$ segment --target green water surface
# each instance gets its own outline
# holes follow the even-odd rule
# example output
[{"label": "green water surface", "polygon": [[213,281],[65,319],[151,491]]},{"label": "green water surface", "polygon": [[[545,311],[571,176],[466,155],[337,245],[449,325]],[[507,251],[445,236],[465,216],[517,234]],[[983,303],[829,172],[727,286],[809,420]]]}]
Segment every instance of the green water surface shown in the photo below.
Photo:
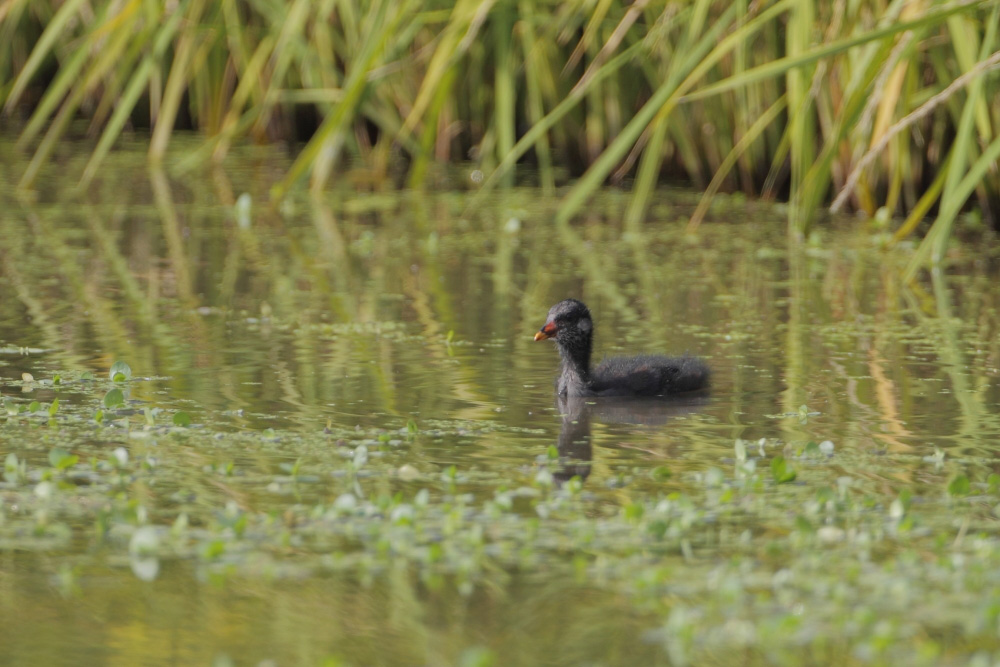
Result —
[{"label": "green water surface", "polygon": [[[530,189],[478,198],[460,177],[458,191],[430,194],[369,191],[361,175],[316,198],[303,193],[270,208],[266,192],[284,166],[268,153],[247,153],[235,167],[191,175],[147,171],[140,154],[122,152],[87,192],[73,191],[74,155],[69,147],[35,194],[0,192],[0,586],[0,664],[475,665],[776,664],[991,664],[1000,657],[1000,475],[1000,366],[998,245],[988,233],[968,230],[943,269],[908,286],[899,278],[913,247],[886,248],[882,231],[857,220],[831,220],[806,244],[787,239],[781,207],[722,196],[695,234],[684,230],[698,195],[663,191],[645,224],[626,230],[620,221],[628,195],[611,191],[596,196],[587,215],[568,227],[552,223],[557,200]],[[552,390],[558,359],[552,343],[531,340],[552,304],[568,296],[585,300],[596,318],[597,358],[604,354],[692,352],[708,360],[714,375],[710,394],[685,401],[556,402]],[[132,377],[109,377],[115,361],[127,362]],[[8,173],[19,168],[11,149],[3,148]]]}]

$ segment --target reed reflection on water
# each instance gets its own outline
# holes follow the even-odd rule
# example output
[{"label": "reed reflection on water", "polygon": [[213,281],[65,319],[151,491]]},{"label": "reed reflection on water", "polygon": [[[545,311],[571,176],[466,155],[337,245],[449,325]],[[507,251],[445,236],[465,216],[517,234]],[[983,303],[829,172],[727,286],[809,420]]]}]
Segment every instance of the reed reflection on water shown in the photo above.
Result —
[{"label": "reed reflection on water", "polygon": [[[248,220],[237,219],[236,193],[266,193],[272,171],[264,160],[239,173],[175,182],[165,174],[123,169],[96,181],[87,199],[64,202],[58,181],[42,187],[36,202],[10,199],[0,211],[0,366],[6,399],[52,401],[53,387],[21,382],[22,375],[105,374],[114,360],[127,360],[140,380],[127,388],[138,405],[181,409],[219,437],[201,448],[177,441],[127,443],[159,460],[155,485],[136,482],[126,488],[143,502],[173,521],[182,502],[211,526],[248,507],[264,526],[295,532],[335,505],[346,454],[354,455],[366,439],[379,443],[381,474],[364,480],[364,494],[409,502],[419,490],[401,473],[408,469],[438,489],[451,466],[463,476],[454,501],[489,504],[500,486],[530,486],[535,463],[554,442],[561,461],[552,473],[558,483],[583,479],[588,513],[607,518],[618,537],[638,534],[619,512],[635,495],[663,493],[656,468],[669,468],[671,489],[686,492],[710,470],[733,470],[734,440],[766,440],[771,452],[797,452],[811,442],[835,442],[838,459],[811,471],[820,486],[855,480],[887,508],[897,487],[938,499],[946,481],[924,461],[940,452],[986,480],[997,458],[1000,281],[995,260],[971,246],[956,246],[949,269],[913,286],[901,281],[909,249],[883,250],[870,229],[832,223],[807,247],[787,239],[783,218],[765,205],[725,200],[692,237],[682,227],[698,197],[674,192],[654,201],[646,223],[622,226],[623,195],[609,191],[596,198],[587,216],[574,224],[552,224],[554,201],[523,190],[471,205],[467,194],[333,192],[291,201],[280,210],[254,205]],[[465,597],[403,567],[378,569],[382,542],[358,557],[365,567],[310,576],[293,568],[313,556],[332,567],[322,529],[274,547],[281,554],[234,588],[219,592],[196,560],[165,561],[154,588],[141,586],[128,568],[96,549],[3,552],[9,577],[2,577],[0,642],[17,663],[55,664],[80,655],[129,663],[174,650],[178,662],[209,662],[217,645],[246,662],[268,656],[314,665],[343,645],[359,665],[401,661],[417,650],[429,664],[455,664],[472,637],[487,637],[510,664],[528,664],[558,652],[574,665],[598,655],[646,664],[664,654],[642,640],[655,623],[617,591],[643,582],[618,578],[635,564],[618,562],[607,589],[545,569],[577,545],[553,501],[550,543],[525,557],[534,567],[512,573],[488,563],[489,581]],[[707,359],[714,377],[709,394],[671,400],[555,399],[557,358],[531,339],[549,306],[569,295],[586,300],[599,324],[596,356],[688,352]],[[707,549],[702,564],[666,556],[685,580],[701,582],[711,558],[744,555],[745,510],[765,528],[760,539],[798,529],[768,512],[775,497],[750,492],[729,527],[699,522],[701,509],[688,497],[686,510]],[[723,624],[734,617],[726,589],[692,591],[687,601]],[[94,426],[75,447],[86,459],[105,460],[111,446]],[[101,400],[85,385],[68,383],[59,393],[64,409]],[[21,457],[45,465],[50,446],[34,425]],[[80,573],[88,605],[54,591],[52,581],[71,581]],[[523,536],[536,510],[511,503],[511,532]],[[768,558],[750,558],[759,580],[778,581]],[[41,633],[56,613],[65,645],[50,644]],[[501,534],[489,554],[518,552]],[[339,514],[324,527],[331,535],[344,522]],[[318,473],[294,479],[299,462]],[[848,519],[870,520],[870,504]],[[786,573],[798,563],[774,561]],[[740,599],[758,600],[756,587]]]},{"label": "reed reflection on water", "polygon": [[[263,192],[274,169],[263,159],[244,172],[214,171],[210,178],[173,182],[162,172],[127,169],[94,183],[89,204],[63,204],[58,187],[42,188],[37,202],[14,201],[0,220],[1,287],[10,298],[0,299],[0,341],[49,351],[33,362],[55,370],[100,369],[126,358],[139,373],[161,378],[147,388],[190,401],[193,410],[225,411],[234,427],[404,424],[409,420],[461,419],[527,429],[550,429],[539,416],[552,401],[550,379],[555,373],[551,350],[533,347],[530,336],[549,305],[569,295],[587,300],[599,324],[598,354],[688,352],[707,358],[714,374],[712,395],[702,411],[667,431],[616,430],[642,449],[657,450],[679,441],[713,459],[736,438],[782,437],[790,441],[833,438],[865,447],[980,450],[1000,429],[993,411],[999,362],[996,265],[975,259],[971,246],[956,255],[949,277],[938,272],[928,288],[900,284],[908,252],[882,252],[857,225],[827,230],[822,245],[806,251],[789,245],[780,217],[755,204],[720,204],[717,215],[689,237],[680,224],[698,197],[678,192],[654,203],[652,220],[625,230],[618,220],[624,197],[611,192],[596,198],[585,221],[572,225],[550,223],[553,201],[514,192],[468,209],[469,199],[461,194],[356,194],[344,191],[287,204],[280,212],[254,204],[250,218],[237,224],[236,192]],[[497,447],[436,449],[435,456],[452,461],[506,458],[511,449],[538,444],[509,430]],[[803,405],[821,414],[807,425],[772,415],[796,414]],[[8,365],[6,373],[18,376],[24,364]]]}]

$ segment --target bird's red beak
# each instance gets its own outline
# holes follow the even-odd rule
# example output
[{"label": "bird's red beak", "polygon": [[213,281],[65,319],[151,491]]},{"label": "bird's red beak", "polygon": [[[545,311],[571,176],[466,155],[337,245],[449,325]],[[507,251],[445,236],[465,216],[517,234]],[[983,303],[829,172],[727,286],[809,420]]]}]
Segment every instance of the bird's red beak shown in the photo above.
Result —
[{"label": "bird's red beak", "polygon": [[548,339],[554,336],[557,332],[557,326],[552,322],[548,322],[534,335],[534,340],[537,341]]}]

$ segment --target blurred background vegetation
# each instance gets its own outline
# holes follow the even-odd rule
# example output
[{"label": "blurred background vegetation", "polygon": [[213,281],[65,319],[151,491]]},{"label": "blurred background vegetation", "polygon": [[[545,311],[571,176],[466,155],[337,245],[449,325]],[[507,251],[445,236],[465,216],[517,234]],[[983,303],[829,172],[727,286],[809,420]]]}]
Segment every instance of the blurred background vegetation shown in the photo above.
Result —
[{"label": "blurred background vegetation", "polygon": [[447,186],[445,165],[471,161],[479,171],[462,188],[536,186],[561,196],[557,220],[568,221],[603,184],[624,185],[632,192],[625,214],[626,227],[645,219],[653,189],[663,183],[684,183],[706,192],[688,227],[696,227],[719,189],[788,201],[789,230],[804,236],[828,208],[899,217],[893,239],[900,240],[934,215],[909,272],[943,257],[955,218],[970,203],[995,225],[1000,217],[1000,85],[1000,5],[996,1],[870,0],[689,1],[535,0],[0,0],[0,97],[4,125],[31,159],[18,182],[28,190],[62,139],[89,138],[90,157],[78,178],[87,187],[124,133],[149,133],[149,161],[164,162],[177,130],[195,130],[202,139],[169,166],[181,174],[207,162],[224,160],[233,144],[286,142],[297,157],[269,194],[276,201],[301,181],[320,191],[336,171],[348,168],[363,188]]}]

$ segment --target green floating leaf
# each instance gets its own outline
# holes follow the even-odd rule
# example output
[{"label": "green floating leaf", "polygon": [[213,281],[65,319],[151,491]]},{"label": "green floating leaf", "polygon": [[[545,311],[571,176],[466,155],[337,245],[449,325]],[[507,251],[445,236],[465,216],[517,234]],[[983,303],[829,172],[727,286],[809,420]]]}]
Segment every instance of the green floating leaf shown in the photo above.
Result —
[{"label": "green floating leaf", "polygon": [[549,445],[547,452],[547,456],[549,460],[555,460],[559,458],[559,452],[557,447],[553,445]]},{"label": "green floating leaf", "polygon": [[173,415],[172,421],[175,426],[186,427],[191,425],[191,419],[189,414],[183,411],[179,411]]},{"label": "green floating leaf", "polygon": [[53,448],[48,455],[49,464],[60,470],[63,470],[73,466],[79,461],[79,457],[68,452],[60,448]]},{"label": "green floating leaf", "polygon": [[173,536],[178,537],[182,536],[187,530],[189,526],[189,519],[186,512],[181,512],[175,520],[171,528],[171,532]]},{"label": "green floating leaf", "polygon": [[[480,646],[476,646],[466,649],[461,655],[458,663],[459,667],[494,667],[500,663],[495,653],[486,647]],[[337,663],[334,663],[334,667],[337,667]]]},{"label": "green floating leaf", "polygon": [[35,400],[30,403],[28,407],[28,412],[33,413],[37,412],[41,409],[41,405],[39,401]]},{"label": "green floating leaf", "polygon": [[990,494],[997,495],[1000,491],[1000,476],[996,473],[991,473],[987,480]]},{"label": "green floating leaf", "polygon": [[121,382],[130,380],[132,377],[132,370],[126,362],[121,361],[117,361],[112,364],[109,374],[110,379],[116,382]]},{"label": "green floating leaf", "polygon": [[672,475],[670,469],[665,466],[657,466],[652,469],[650,474],[652,478],[656,481],[661,482],[668,480]]},{"label": "green floating leaf", "polygon": [[111,409],[124,405],[124,395],[122,391],[116,387],[107,392],[103,400],[104,408]]},{"label": "green floating leaf", "polygon": [[771,460],[770,466],[773,476],[777,484],[787,483],[796,480],[796,472],[787,462],[783,456],[777,456]]},{"label": "green floating leaf", "polygon": [[413,419],[409,419],[407,423],[407,431],[410,436],[418,434],[418,427],[416,423]]},{"label": "green floating leaf", "polygon": [[837,497],[836,493],[831,487],[824,486],[816,490],[815,499],[817,503],[824,504],[835,501]]},{"label": "green floating leaf", "polygon": [[200,551],[200,556],[205,560],[213,560],[218,558],[224,554],[226,549],[225,541],[217,539],[203,545]]},{"label": "green floating leaf", "polygon": [[624,507],[625,518],[632,521],[637,521],[641,519],[644,514],[644,506],[640,503],[630,503]]},{"label": "green floating leaf", "polygon": [[3,477],[8,483],[15,484],[18,480],[19,461],[15,453],[9,452],[5,460]]},{"label": "green floating leaf", "polygon": [[657,539],[662,539],[666,533],[669,527],[668,523],[664,520],[658,519],[649,523],[647,527],[650,534]]},{"label": "green floating leaf", "polygon": [[59,402],[58,398],[55,398],[48,408],[48,415],[53,416],[58,412],[59,406]]},{"label": "green floating leaf", "polygon": [[953,478],[949,483],[947,489],[950,496],[957,497],[961,497],[969,495],[971,491],[971,485],[967,476],[960,473]]}]

